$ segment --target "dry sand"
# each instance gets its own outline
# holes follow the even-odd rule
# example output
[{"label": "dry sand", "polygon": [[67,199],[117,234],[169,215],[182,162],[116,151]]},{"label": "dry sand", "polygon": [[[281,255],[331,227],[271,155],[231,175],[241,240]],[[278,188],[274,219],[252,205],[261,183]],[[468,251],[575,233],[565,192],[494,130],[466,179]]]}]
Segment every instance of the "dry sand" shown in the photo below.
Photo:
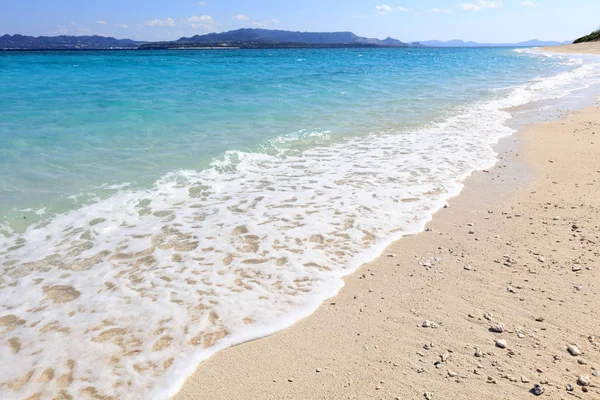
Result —
[{"label": "dry sand", "polygon": [[[426,232],[394,242],[380,257],[345,279],[346,286],[312,316],[275,335],[228,349],[201,364],[175,399],[527,399],[536,383],[544,389],[543,399],[600,399],[600,284],[600,105],[571,113],[561,121],[535,125],[504,142],[498,166],[488,172],[479,172],[469,178],[462,193],[435,215]],[[566,348],[574,343],[582,355],[571,355]],[[590,380],[590,387],[578,384],[579,377]]]},{"label": "dry sand", "polygon": [[592,42],[571,45],[567,45],[552,47],[545,47],[541,49],[548,51],[561,53],[576,54],[600,54],[600,41]]}]

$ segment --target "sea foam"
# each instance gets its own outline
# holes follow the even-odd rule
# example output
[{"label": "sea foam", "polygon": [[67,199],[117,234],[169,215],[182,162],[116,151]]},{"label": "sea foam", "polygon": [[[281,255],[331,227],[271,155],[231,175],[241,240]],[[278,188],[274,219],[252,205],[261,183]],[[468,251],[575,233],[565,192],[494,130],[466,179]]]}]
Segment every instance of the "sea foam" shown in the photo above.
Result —
[{"label": "sea foam", "polygon": [[223,348],[279,331],[308,315],[343,286],[342,278],[380,253],[392,240],[421,231],[434,212],[462,189],[462,181],[474,171],[492,166],[497,160],[492,145],[514,131],[504,124],[512,117],[505,109],[539,100],[560,97],[599,80],[599,63],[582,63],[570,71],[513,88],[505,96],[466,106],[460,114],[417,130],[398,132],[390,131],[310,146],[285,146],[290,142],[318,139],[327,142],[328,132],[304,132],[271,141],[263,153],[229,151],[205,169],[176,171],[163,176],[149,189],[130,189],[125,185],[110,197],[28,228],[24,233],[0,237],[0,359],[1,392],[4,399],[23,399],[38,393],[49,399],[61,392],[77,397],[106,396],[122,399],[163,399],[174,393],[198,363]]}]

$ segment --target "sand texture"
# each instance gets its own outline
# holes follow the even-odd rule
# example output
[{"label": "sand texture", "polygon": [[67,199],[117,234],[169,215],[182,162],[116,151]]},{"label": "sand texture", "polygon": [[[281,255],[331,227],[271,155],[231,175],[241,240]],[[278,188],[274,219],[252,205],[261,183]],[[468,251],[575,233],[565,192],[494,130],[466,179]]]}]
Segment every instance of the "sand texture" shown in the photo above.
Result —
[{"label": "sand texture", "polygon": [[577,54],[600,54],[600,41],[594,42],[583,43],[568,45],[549,47],[542,48],[543,50],[548,51],[560,53]]}]

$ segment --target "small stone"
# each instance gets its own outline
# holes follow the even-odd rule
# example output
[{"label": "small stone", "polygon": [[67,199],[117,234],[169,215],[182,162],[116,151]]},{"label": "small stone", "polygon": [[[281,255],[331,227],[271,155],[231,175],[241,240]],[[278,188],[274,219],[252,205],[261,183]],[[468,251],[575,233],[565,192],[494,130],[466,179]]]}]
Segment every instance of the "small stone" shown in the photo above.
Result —
[{"label": "small stone", "polygon": [[581,358],[580,358],[577,360],[578,364],[583,365],[587,365],[587,361],[585,359]]},{"label": "small stone", "polygon": [[600,376],[600,372],[596,370],[592,372],[592,374],[595,378],[596,377]]},{"label": "small stone", "polygon": [[543,263],[544,261],[545,263],[545,258],[543,256],[539,256],[538,259],[538,261]]},{"label": "small stone", "polygon": [[472,270],[472,266],[471,265],[467,265],[463,267],[465,268],[464,269],[469,271]]},{"label": "small stone", "polygon": [[293,379],[288,379],[288,382],[292,383],[293,381]]},{"label": "small stone", "polygon": [[573,344],[572,344],[567,347],[568,352],[573,356],[579,356],[582,354],[577,345]]},{"label": "small stone", "polygon": [[437,326],[438,325],[434,322],[427,320],[423,322],[422,327],[427,328],[436,328]]},{"label": "small stone", "polygon": [[569,392],[574,390],[574,388],[571,384],[567,384],[566,386],[566,390],[569,391]]},{"label": "small stone", "polygon": [[487,378],[487,383],[494,384],[496,384],[496,380],[493,377],[489,376]]},{"label": "small stone", "polygon": [[490,321],[492,320],[492,316],[491,314],[486,312],[486,314],[485,312],[483,316],[486,320]]},{"label": "small stone", "polygon": [[503,349],[507,347],[507,342],[503,339],[496,339],[495,342],[496,346]]},{"label": "small stone", "polygon": [[572,267],[572,271],[575,272],[581,271],[581,267],[578,265],[573,265]]},{"label": "small stone", "polygon": [[522,376],[521,378],[521,382],[524,383],[529,383],[530,381],[526,376]]},{"label": "small stone", "polygon": [[501,324],[494,324],[488,329],[492,332],[497,333],[503,333],[504,331],[504,326]]},{"label": "small stone", "polygon": [[475,351],[474,355],[479,358],[483,357],[483,354],[479,348],[476,348]]},{"label": "small stone", "polygon": [[448,370],[447,373],[449,377],[456,377],[458,374],[455,372],[451,370]]},{"label": "small stone", "polygon": [[585,387],[585,386],[589,386],[591,382],[590,379],[590,377],[586,375],[580,375],[577,381],[578,384]]},{"label": "small stone", "polygon": [[544,388],[539,384],[535,384],[533,389],[533,393],[537,396],[539,396],[544,393]]},{"label": "small stone", "polygon": [[534,320],[537,322],[544,322],[545,318],[543,317],[538,317]]},{"label": "small stone", "polygon": [[322,369],[321,368],[317,368],[316,371],[318,373],[322,372]]},{"label": "small stone", "polygon": [[468,233],[472,235],[476,233],[475,232],[474,230],[469,230],[469,232]]},{"label": "small stone", "polygon": [[433,394],[429,392],[425,392],[424,394],[424,398],[427,400],[432,400],[433,398]]}]

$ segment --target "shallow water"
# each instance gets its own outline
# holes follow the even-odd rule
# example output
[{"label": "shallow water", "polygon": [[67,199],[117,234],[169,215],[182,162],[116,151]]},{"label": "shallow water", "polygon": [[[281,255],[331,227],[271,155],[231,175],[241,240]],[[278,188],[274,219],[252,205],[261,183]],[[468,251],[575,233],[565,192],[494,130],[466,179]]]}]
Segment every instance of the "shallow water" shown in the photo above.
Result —
[{"label": "shallow water", "polygon": [[378,254],[392,240],[420,230],[435,211],[461,189],[461,181],[472,172],[495,163],[494,142],[514,131],[505,124],[512,116],[504,109],[564,96],[599,80],[598,61],[543,56],[510,49],[396,49],[392,50],[306,50],[214,52],[132,52],[1,54],[0,127],[0,175],[2,231],[0,238],[0,321],[1,391],[6,398],[25,398],[39,392],[50,398],[61,390],[77,398],[91,394],[125,398],[162,398],[172,393],[199,362],[222,348],[280,330],[307,315],[342,286],[341,278]]}]

